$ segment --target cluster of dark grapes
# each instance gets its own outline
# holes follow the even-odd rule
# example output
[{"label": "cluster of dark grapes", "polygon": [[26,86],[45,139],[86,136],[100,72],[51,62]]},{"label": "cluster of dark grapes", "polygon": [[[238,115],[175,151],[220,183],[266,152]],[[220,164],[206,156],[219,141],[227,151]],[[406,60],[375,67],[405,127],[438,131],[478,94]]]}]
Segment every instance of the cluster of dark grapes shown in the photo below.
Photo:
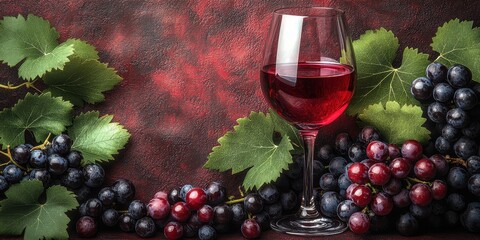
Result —
[{"label": "cluster of dark grapes", "polygon": [[472,74],[469,68],[459,64],[456,64],[449,68],[439,63],[431,63],[426,70],[426,77],[420,77],[414,80],[411,88],[411,92],[414,97],[421,102],[429,105],[426,111],[428,119],[436,125],[435,130],[435,147],[438,152],[442,154],[454,154],[461,158],[466,159],[473,155],[478,155],[479,148],[480,126],[480,107],[479,103],[480,93],[480,85],[472,80]]},{"label": "cluster of dark grapes", "polygon": [[85,189],[94,188],[98,187],[102,185],[105,177],[104,169],[98,164],[89,164],[82,167],[81,162],[83,158],[81,152],[75,150],[71,150],[72,141],[68,135],[64,134],[56,135],[47,146],[35,147],[29,144],[22,144],[15,147],[11,150],[11,159],[3,169],[0,178],[0,197],[10,186],[23,180],[30,180],[35,179],[41,181],[45,187],[53,185],[62,185],[73,191],[85,191]]},{"label": "cluster of dark grapes", "polygon": [[419,142],[412,140],[405,141],[400,148],[393,144],[387,144],[381,141],[380,135],[374,128],[364,127],[355,142],[347,133],[342,133],[337,136],[334,148],[328,145],[323,146],[318,153],[318,157],[329,167],[329,171],[320,176],[319,186],[323,194],[318,203],[322,214],[331,217],[337,217],[341,220],[348,223],[349,228],[355,233],[377,232],[391,230],[390,226],[396,226],[397,231],[403,235],[413,235],[419,233],[422,226],[426,229],[441,229],[445,227],[456,227],[462,224],[465,229],[474,232],[480,232],[480,160],[479,156],[471,156],[466,162],[459,159],[453,159],[447,158],[440,154],[433,155],[429,158],[423,155],[423,147]]}]

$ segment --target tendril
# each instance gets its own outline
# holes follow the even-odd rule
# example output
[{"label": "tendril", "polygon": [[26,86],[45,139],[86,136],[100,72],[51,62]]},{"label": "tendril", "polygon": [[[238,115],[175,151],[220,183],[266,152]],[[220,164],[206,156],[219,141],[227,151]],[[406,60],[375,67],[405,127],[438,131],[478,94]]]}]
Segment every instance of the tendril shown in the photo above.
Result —
[{"label": "tendril", "polygon": [[49,133],[47,137],[43,143],[39,145],[35,146],[32,148],[30,149],[32,150],[41,149],[45,149],[48,144],[50,144],[49,140],[51,136],[51,133]]}]

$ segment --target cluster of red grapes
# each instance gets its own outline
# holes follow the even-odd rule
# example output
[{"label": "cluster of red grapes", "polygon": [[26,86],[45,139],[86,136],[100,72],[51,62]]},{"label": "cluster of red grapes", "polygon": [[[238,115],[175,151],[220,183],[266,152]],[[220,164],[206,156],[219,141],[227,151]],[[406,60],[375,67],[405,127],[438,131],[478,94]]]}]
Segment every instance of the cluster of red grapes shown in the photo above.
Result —
[{"label": "cluster of red grapes", "polygon": [[426,77],[420,77],[414,80],[411,87],[411,92],[414,97],[421,102],[427,105],[426,113],[428,120],[436,126],[434,130],[435,147],[438,152],[442,154],[454,154],[459,157],[466,159],[473,155],[477,155],[479,150],[480,124],[480,107],[479,103],[480,93],[480,85],[472,80],[472,74],[469,68],[459,64],[456,64],[449,68],[439,63],[431,63],[426,70]]},{"label": "cluster of red grapes", "polygon": [[480,232],[480,157],[472,156],[466,161],[459,159],[452,159],[439,154],[432,155],[429,159],[423,155],[423,147],[418,141],[408,140],[400,147],[380,141],[380,134],[373,128],[364,127],[355,143],[348,134],[342,133],[337,136],[334,148],[327,145],[322,147],[318,153],[318,158],[325,162],[329,161],[329,172],[323,174],[320,179],[319,185],[324,194],[319,200],[320,209],[325,216],[336,217],[343,221],[348,222],[349,228],[355,233],[362,234],[368,232],[389,231],[391,226],[396,226],[397,231],[403,235],[410,235],[419,234],[422,225],[427,229],[440,229],[444,227],[456,227],[461,224],[468,230],[474,232]]}]

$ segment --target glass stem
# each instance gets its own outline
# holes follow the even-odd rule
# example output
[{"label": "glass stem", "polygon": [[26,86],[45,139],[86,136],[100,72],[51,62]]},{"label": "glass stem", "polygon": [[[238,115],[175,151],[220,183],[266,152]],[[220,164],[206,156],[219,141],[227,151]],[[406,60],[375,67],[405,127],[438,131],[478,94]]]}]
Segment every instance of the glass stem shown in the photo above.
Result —
[{"label": "glass stem", "polygon": [[303,193],[301,206],[298,214],[300,218],[315,218],[319,216],[319,213],[315,205],[315,197],[313,193],[313,169],[314,149],[315,141],[318,131],[313,131],[300,131],[304,142],[305,156],[304,154],[303,177]]}]

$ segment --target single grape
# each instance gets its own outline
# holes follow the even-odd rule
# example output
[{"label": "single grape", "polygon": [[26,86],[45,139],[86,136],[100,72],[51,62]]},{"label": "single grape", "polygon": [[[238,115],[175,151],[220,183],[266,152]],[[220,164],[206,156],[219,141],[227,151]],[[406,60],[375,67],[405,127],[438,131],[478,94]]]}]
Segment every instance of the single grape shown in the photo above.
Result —
[{"label": "single grape", "polygon": [[411,161],[412,162],[414,162],[421,158],[423,150],[423,148],[421,144],[418,141],[414,140],[408,140],[404,142],[402,146],[401,151],[403,158],[405,158]]},{"label": "single grape", "polygon": [[325,164],[328,164],[331,158],[335,157],[335,155],[333,147],[330,145],[323,145],[320,149],[317,154],[317,158],[320,159],[321,162]]},{"label": "single grape", "polygon": [[179,195],[181,199],[185,202],[186,200],[186,196],[189,191],[193,188],[193,186],[189,184],[186,184],[181,187]]},{"label": "single grape", "polygon": [[44,150],[36,149],[31,151],[30,156],[29,162],[32,167],[37,168],[45,168],[47,160],[47,155]]},{"label": "single grape", "polygon": [[186,204],[187,203],[181,202],[176,202],[171,208],[171,217],[177,221],[180,222],[185,222],[190,218],[191,214],[191,213]]},{"label": "single grape", "polygon": [[338,189],[338,179],[331,173],[324,173],[320,179],[319,184],[320,188],[325,191],[334,191]]},{"label": "single grape", "polygon": [[83,185],[83,186],[77,189],[74,189],[73,192],[75,193],[77,201],[80,202],[84,202],[89,199],[92,195],[92,191],[93,192],[91,188],[87,186]]},{"label": "single grape", "polygon": [[246,211],[252,214],[255,214],[261,212],[263,209],[263,202],[259,194],[255,193],[251,193],[247,195],[246,195],[244,199],[244,203],[245,209]]},{"label": "single grape", "polygon": [[186,203],[188,208],[192,210],[197,210],[204,206],[207,203],[208,199],[207,195],[203,189],[199,188],[192,188],[187,192],[186,199]]},{"label": "single grape", "polygon": [[118,224],[121,230],[125,232],[130,232],[134,231],[135,227],[136,221],[130,214],[126,213],[125,213],[121,215],[119,219]]},{"label": "single grape", "polygon": [[338,179],[338,188],[341,190],[346,190],[352,183],[348,176],[348,171],[347,173],[341,174]]},{"label": "single grape", "polygon": [[477,201],[469,204],[466,211],[460,216],[460,221],[465,229],[469,230],[468,231],[477,233],[480,232],[480,207]]},{"label": "single grape", "polygon": [[469,179],[468,184],[468,188],[469,192],[478,197],[480,197],[480,174],[473,174]]},{"label": "single grape", "polygon": [[426,76],[433,81],[433,83],[438,85],[439,84],[444,82],[447,80],[447,76],[448,68],[444,65],[440,63],[433,62],[428,65],[426,69]]},{"label": "single grape", "polygon": [[72,140],[71,139],[68,135],[65,134],[61,134],[54,137],[51,142],[51,147],[53,151],[61,155],[63,155],[69,152],[72,144]]},{"label": "single grape", "polygon": [[210,223],[214,218],[214,211],[212,207],[208,205],[205,205],[197,211],[197,215],[198,219],[201,223]]},{"label": "single grape", "polygon": [[136,220],[137,220],[146,216],[147,214],[147,208],[145,204],[139,200],[135,200],[131,202],[128,208],[128,213]]},{"label": "single grape", "polygon": [[[30,172],[29,177],[29,179],[34,179],[42,181],[42,182],[44,186],[48,186],[50,182],[51,178],[51,176],[49,172],[45,169],[43,168],[39,168],[41,169],[34,169]],[[0,191],[1,193],[1,189]]]},{"label": "single grape", "polygon": [[442,137],[438,137],[435,142],[435,147],[439,153],[443,154],[447,154],[451,151],[452,147],[450,142],[444,138]]},{"label": "single grape", "polygon": [[374,127],[370,126],[364,126],[359,134],[358,139],[358,140],[363,143],[366,144],[370,143],[372,141],[380,140],[380,135],[376,129]]},{"label": "single grape", "polygon": [[199,219],[197,215],[193,213],[189,219],[186,224],[190,225],[197,229],[198,232],[198,228],[200,228],[203,224]]},{"label": "single grape", "polygon": [[148,217],[144,217],[136,221],[135,228],[135,230],[136,234],[143,238],[150,237],[154,235],[156,230],[155,225],[155,224],[152,218]]},{"label": "single grape", "polygon": [[[184,231],[183,227],[180,223],[173,221],[171,222],[169,222],[164,228],[164,236],[169,240],[174,240],[179,239],[183,237]],[[199,238],[200,236],[200,231],[199,233]]]},{"label": "single grape", "polygon": [[445,157],[439,154],[435,154],[430,157],[430,160],[434,163],[436,170],[436,174],[437,178],[444,177],[448,174],[449,168],[448,162],[446,161]]},{"label": "single grape", "polygon": [[368,177],[371,183],[375,185],[379,185],[380,186],[385,184],[390,180],[391,176],[391,172],[389,168],[386,164],[382,163],[376,163],[370,167],[368,171]]},{"label": "single grape", "polygon": [[62,185],[72,189],[75,189],[81,187],[83,183],[83,174],[81,170],[76,168],[68,168],[64,175],[62,175],[61,181]]},{"label": "single grape", "polygon": [[368,182],[368,168],[365,164],[361,163],[353,163],[348,169],[347,171],[348,177],[352,182],[360,184],[364,184]]},{"label": "single grape", "polygon": [[12,184],[20,182],[22,180],[23,176],[24,173],[22,169],[13,164],[8,164],[3,170],[3,174],[4,178],[8,181],[9,184]]},{"label": "single grape", "polygon": [[159,191],[155,193],[153,198],[162,199],[162,198],[166,200],[168,200],[168,193],[167,193],[164,191]]},{"label": "single grape", "polygon": [[425,181],[429,181],[433,179],[436,175],[436,170],[435,165],[430,159],[426,158],[422,158],[415,163],[414,170],[415,176],[419,179]]},{"label": "single grape", "polygon": [[391,162],[389,166],[391,174],[395,177],[401,179],[406,178],[409,174],[411,170],[411,167],[409,162],[410,161],[405,158],[396,158]]},{"label": "single grape", "polygon": [[147,206],[147,212],[150,217],[156,220],[166,218],[169,214],[171,210],[171,208],[169,202],[164,198],[154,198],[149,201],[149,202]]},{"label": "single grape", "polygon": [[372,194],[371,189],[364,185],[359,185],[352,189],[351,196],[351,200],[357,205],[361,207],[365,207],[366,206],[370,203],[372,196]]},{"label": "single grape", "polygon": [[86,203],[85,208],[86,206],[86,214],[91,217],[95,218],[101,215],[103,207],[101,201],[96,198],[92,198],[86,201]]},{"label": "single grape", "polygon": [[298,207],[298,203],[297,196],[292,190],[290,190],[286,192],[282,192],[280,198],[280,202],[282,205],[283,210],[287,212],[287,211],[291,211],[296,209]]},{"label": "single grape", "polygon": [[217,238],[217,234],[215,229],[212,227],[208,225],[205,225],[201,227],[200,228],[198,231],[198,236],[200,240],[213,240]]},{"label": "single grape", "polygon": [[215,207],[214,208],[214,223],[219,224],[230,224],[233,218],[233,214],[231,209],[226,205],[220,205]]},{"label": "single grape", "polygon": [[438,200],[444,199],[447,193],[447,187],[446,183],[441,180],[437,179],[433,181],[432,184],[431,191],[432,189],[432,195],[433,199]]},{"label": "single grape", "polygon": [[471,82],[472,76],[470,69],[460,64],[455,64],[449,68],[447,74],[447,81],[452,87],[457,88],[465,87],[466,86]]},{"label": "single grape", "polygon": [[24,144],[21,144],[13,148],[11,152],[12,158],[15,162],[21,165],[25,165],[28,161],[29,162],[31,156],[30,149],[32,148]]},{"label": "single grape", "polygon": [[338,153],[342,155],[346,155],[348,152],[348,150],[353,143],[353,141],[349,134],[347,133],[340,133],[336,136],[335,145],[335,149]]},{"label": "single grape", "polygon": [[[232,220],[235,225],[241,225],[246,218],[247,218],[247,214],[245,211],[243,204],[238,203],[231,206],[232,213],[233,215]],[[209,223],[212,219],[213,221],[213,208],[212,210],[211,219],[205,219],[203,220],[208,220]],[[200,211],[199,209],[199,211],[198,214]]]},{"label": "single grape", "polygon": [[266,231],[266,230],[270,229],[270,218],[268,214],[264,211],[261,212],[254,215],[253,219],[255,219],[260,226],[262,230],[262,231]]},{"label": "single grape", "polygon": [[450,110],[449,110],[446,115],[446,119],[447,123],[451,125],[456,128],[460,128],[458,129],[464,128],[468,126],[470,122],[470,118],[469,117],[465,111],[459,108],[454,108]]},{"label": "single grape", "polygon": [[348,200],[344,200],[338,204],[337,209],[337,216],[340,220],[347,223],[350,217],[353,213],[361,211],[362,209],[353,203],[353,201],[346,199]]},{"label": "single grape", "polygon": [[458,167],[452,167],[449,172],[446,180],[449,187],[451,187],[456,190],[459,190],[467,188],[468,177],[468,173],[464,168]]},{"label": "single grape", "polygon": [[444,219],[443,217],[444,222],[447,227],[455,227],[458,225],[459,221],[459,215],[457,212],[450,210],[448,210],[444,215]]},{"label": "single grape", "polygon": [[397,194],[401,191],[402,187],[402,183],[400,179],[392,177],[386,184],[382,186],[382,190],[386,193],[391,196],[393,196]]},{"label": "single grape", "polygon": [[428,118],[432,121],[436,123],[445,123],[446,121],[446,119],[445,118],[449,109],[445,104],[438,102],[433,102],[428,106],[427,113]]},{"label": "single grape", "polygon": [[94,188],[100,187],[103,183],[105,178],[105,173],[104,168],[97,164],[89,164],[84,166],[83,170],[84,182],[87,186]]},{"label": "single grape", "polygon": [[393,202],[395,207],[402,208],[409,206],[411,202],[409,195],[409,190],[405,189],[402,189],[399,193],[392,197]]},{"label": "single grape", "polygon": [[258,192],[261,197],[265,202],[265,203],[270,204],[277,202],[280,196],[280,193],[276,187],[272,184],[264,184],[263,186],[258,189]]},{"label": "single grape", "polygon": [[98,199],[103,203],[101,204],[105,207],[108,207],[112,205],[115,201],[115,193],[112,189],[111,187],[105,187],[101,189],[98,194]]},{"label": "single grape", "polygon": [[283,212],[282,206],[280,202],[276,202],[276,203],[264,205],[264,209],[272,219],[277,218],[281,216]]},{"label": "single grape", "polygon": [[434,100],[440,102],[444,103],[448,103],[452,100],[455,93],[455,91],[453,87],[446,83],[440,83],[436,85],[435,86],[433,90],[433,96]]},{"label": "single grape", "polygon": [[411,93],[415,98],[416,99],[420,101],[429,99],[432,97],[432,93],[434,86],[434,85],[431,80],[425,77],[419,77],[414,80],[411,85]]},{"label": "single grape", "polygon": [[427,219],[430,215],[432,211],[432,206],[430,205],[424,206],[420,206],[415,204],[411,204],[413,205],[410,205],[409,210],[412,215],[413,216],[418,219]]},{"label": "single grape", "polygon": [[388,147],[389,155],[389,159],[392,160],[396,158],[401,157],[400,150],[397,145],[393,144],[389,144]]},{"label": "single grape", "polygon": [[471,138],[478,138],[480,135],[480,123],[476,120],[474,120],[470,122],[470,123],[467,127],[462,129],[462,134],[463,132],[464,136]]},{"label": "single grape", "polygon": [[48,171],[53,175],[61,175],[65,173],[69,166],[68,165],[68,161],[64,158],[57,154],[53,154],[49,156],[48,156],[47,160],[48,166]]},{"label": "single grape", "polygon": [[472,156],[467,159],[467,169],[470,174],[473,174],[480,173],[480,156],[475,156],[477,155],[473,156]]},{"label": "single grape", "polygon": [[346,189],[345,193],[345,197],[348,199],[351,199],[352,196],[351,196],[353,189],[359,185],[360,184],[354,183],[353,183]]},{"label": "single grape", "polygon": [[393,207],[393,200],[386,194],[382,192],[378,192],[380,193],[375,194],[372,199],[370,205],[370,209],[377,215],[381,216],[385,216],[389,214],[392,211]]},{"label": "single grape", "polygon": [[386,160],[389,156],[388,145],[380,141],[373,141],[368,144],[366,149],[366,153],[369,159],[379,162],[382,162]]},{"label": "single grape", "polygon": [[353,144],[352,144],[348,151],[348,156],[351,161],[355,162],[359,162],[367,157],[366,154],[363,144],[359,143],[355,143]]},{"label": "single grape", "polygon": [[[294,161],[294,162],[290,164],[288,170],[285,174],[291,179],[297,179],[301,178],[303,170],[302,164],[298,161]],[[300,158],[302,157],[298,157],[296,158]]]},{"label": "single grape", "polygon": [[7,180],[6,181],[5,177],[0,175],[0,194],[2,194],[9,188],[9,184]]},{"label": "single grape", "polygon": [[458,140],[457,140],[453,146],[456,155],[464,159],[468,159],[469,157],[474,155],[478,153],[478,146],[476,142],[474,140],[467,137],[462,137]]},{"label": "single grape", "polygon": [[336,177],[340,176],[344,171],[345,167],[347,164],[348,163],[346,159],[342,157],[334,157],[330,162],[329,167],[329,171]]},{"label": "single grape", "polygon": [[332,191],[326,191],[322,196],[320,202],[320,209],[323,215],[327,216],[328,217],[335,217],[337,214],[337,207],[339,203],[343,200],[339,193]]},{"label": "single grape", "polygon": [[113,190],[115,194],[115,198],[116,202],[122,204],[126,204],[133,200],[135,193],[135,188],[132,182],[126,179],[117,179],[112,186],[112,190]]},{"label": "single grape", "polygon": [[113,209],[108,209],[104,211],[102,215],[102,220],[103,224],[109,227],[113,227],[117,225],[118,221],[119,221],[120,215],[117,210]]},{"label": "single grape", "polygon": [[367,233],[370,227],[370,222],[369,218],[365,213],[361,212],[354,212],[350,217],[348,223],[348,225],[351,231],[357,234],[362,234]]},{"label": "single grape", "polygon": [[396,227],[398,232],[402,235],[407,236],[412,236],[417,234],[419,230],[420,226],[418,220],[410,213],[404,213],[406,214],[402,214],[397,222],[397,223]]},{"label": "single grape", "polygon": [[69,162],[69,166],[71,167],[78,168],[81,166],[81,161],[83,160],[83,156],[80,151],[72,150],[66,156],[67,161]]},{"label": "single grape", "polygon": [[243,236],[247,239],[252,239],[257,238],[259,237],[261,233],[261,229],[259,225],[255,219],[248,219],[244,221],[241,227],[241,231]]},{"label": "single grape", "polygon": [[469,110],[473,108],[477,105],[478,101],[476,93],[471,89],[469,88],[460,88],[455,91],[454,100],[454,102],[455,106],[464,110]]},{"label": "single grape", "polygon": [[76,231],[79,235],[81,237],[93,237],[97,232],[97,225],[95,221],[92,217],[87,216],[83,216],[79,218],[76,223]]},{"label": "single grape", "polygon": [[450,142],[454,142],[460,138],[462,133],[460,129],[455,128],[451,125],[450,124],[446,124],[442,129],[441,131],[442,137],[446,140]]},{"label": "single grape", "polygon": [[[179,194],[180,194],[180,188],[177,187],[170,190],[168,194],[168,200],[170,204],[171,205],[172,205],[178,202],[182,201]],[[208,187],[207,189],[207,196],[208,194]]]},{"label": "single grape", "polygon": [[464,196],[458,193],[450,193],[446,198],[446,202],[450,210],[452,210],[456,212],[458,212],[462,211],[466,207],[467,203]]},{"label": "single grape", "polygon": [[433,198],[432,196],[431,189],[425,184],[421,183],[417,183],[411,187],[409,194],[410,200],[411,198],[412,203],[416,204],[420,206],[426,206],[430,204]]}]

